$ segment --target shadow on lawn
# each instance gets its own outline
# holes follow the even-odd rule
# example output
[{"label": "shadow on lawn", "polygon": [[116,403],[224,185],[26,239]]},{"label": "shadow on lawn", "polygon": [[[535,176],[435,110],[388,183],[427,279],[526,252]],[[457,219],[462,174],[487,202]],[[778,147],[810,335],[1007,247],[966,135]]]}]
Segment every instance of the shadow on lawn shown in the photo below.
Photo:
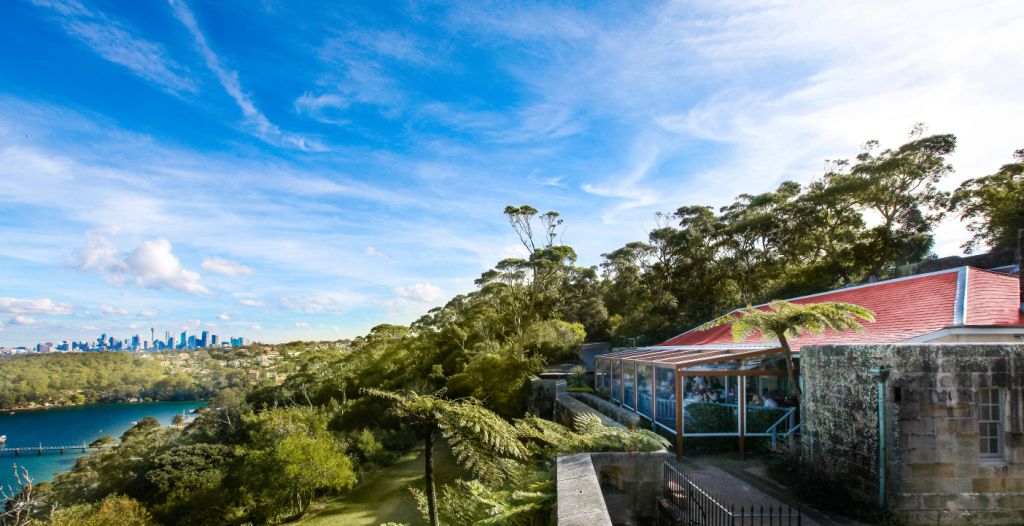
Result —
[{"label": "shadow on lawn", "polygon": [[[417,525],[425,524],[408,489],[411,485],[423,489],[423,449],[417,449],[399,459],[396,463],[381,471],[359,485],[346,495],[322,504],[319,509],[294,524],[304,526],[376,526],[385,522],[395,522]],[[462,475],[462,470],[456,463],[446,444],[436,445],[434,457],[435,480],[439,488],[443,484],[448,483]]]}]

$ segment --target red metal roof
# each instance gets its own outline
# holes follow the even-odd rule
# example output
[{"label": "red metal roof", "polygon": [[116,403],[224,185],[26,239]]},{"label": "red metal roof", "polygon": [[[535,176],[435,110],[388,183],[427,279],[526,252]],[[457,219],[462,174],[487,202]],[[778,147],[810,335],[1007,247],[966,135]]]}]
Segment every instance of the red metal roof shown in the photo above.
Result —
[{"label": "red metal roof", "polygon": [[1014,276],[972,268],[968,268],[966,303],[966,314],[963,325],[1024,325],[1024,317],[1019,309],[1020,294],[1019,289],[1019,280]]},{"label": "red metal roof", "polygon": [[[865,325],[865,332],[846,331],[838,334],[830,332],[820,336],[806,335],[789,341],[795,352],[805,345],[832,343],[894,343],[928,334],[948,327],[962,325],[1024,325],[1024,319],[1019,310],[1019,277],[966,267],[902,278],[837,290],[788,300],[794,303],[845,302],[869,308],[875,313],[876,321]],[[691,330],[664,342],[658,346],[687,346],[734,343],[730,327],[722,326],[705,331]],[[758,335],[743,341],[747,343],[758,343],[762,341]],[[767,304],[757,308],[767,309]]]}]

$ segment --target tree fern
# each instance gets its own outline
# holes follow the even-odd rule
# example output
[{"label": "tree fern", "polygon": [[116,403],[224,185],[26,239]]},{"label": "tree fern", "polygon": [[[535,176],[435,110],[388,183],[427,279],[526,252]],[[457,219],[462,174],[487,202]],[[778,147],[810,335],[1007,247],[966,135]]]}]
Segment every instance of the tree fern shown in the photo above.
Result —
[{"label": "tree fern", "polygon": [[839,302],[828,302],[805,304],[799,304],[776,300],[769,304],[769,311],[748,307],[737,314],[729,314],[700,326],[697,330],[705,330],[724,325],[731,325],[733,339],[739,342],[758,334],[764,339],[778,341],[784,352],[792,392],[799,400],[800,390],[788,338],[796,338],[805,333],[820,335],[830,330],[836,332],[848,330],[861,331],[865,330],[860,320],[871,323],[875,321],[874,313],[868,309],[854,304]]}]

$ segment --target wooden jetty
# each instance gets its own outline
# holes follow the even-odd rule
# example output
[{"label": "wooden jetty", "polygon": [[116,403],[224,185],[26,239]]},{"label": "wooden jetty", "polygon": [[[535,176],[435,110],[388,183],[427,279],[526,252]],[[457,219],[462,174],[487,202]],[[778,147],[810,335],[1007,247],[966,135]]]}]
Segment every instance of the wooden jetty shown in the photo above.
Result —
[{"label": "wooden jetty", "polygon": [[0,455],[7,455],[20,456],[23,454],[35,454],[39,457],[45,453],[56,453],[63,454],[67,451],[77,451],[86,452],[92,450],[106,450],[115,447],[114,445],[109,445],[91,446],[86,444],[74,445],[67,445],[45,446],[41,444],[37,446],[19,447],[0,447]]}]

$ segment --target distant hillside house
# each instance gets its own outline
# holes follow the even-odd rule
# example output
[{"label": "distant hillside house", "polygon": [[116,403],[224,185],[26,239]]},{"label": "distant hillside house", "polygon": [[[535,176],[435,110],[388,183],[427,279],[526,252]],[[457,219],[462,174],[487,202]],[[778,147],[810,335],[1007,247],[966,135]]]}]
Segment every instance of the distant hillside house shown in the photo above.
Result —
[{"label": "distant hillside house", "polygon": [[[779,344],[755,337],[735,342],[728,325],[705,331],[689,330],[660,344],[597,356],[594,377],[598,391],[613,401],[648,418],[652,426],[675,434],[677,452],[682,453],[684,437],[738,437],[742,449],[744,437],[788,437],[797,431],[797,409],[792,407],[784,363]],[[874,310],[877,321],[865,325],[865,332],[826,333],[820,336],[806,335],[790,340],[798,361],[801,347],[826,344],[953,343],[1019,343],[1024,341],[1024,316],[1021,311],[1021,281],[1014,267],[1013,273],[994,272],[967,266],[851,287],[787,300],[795,303],[848,302]]]}]

